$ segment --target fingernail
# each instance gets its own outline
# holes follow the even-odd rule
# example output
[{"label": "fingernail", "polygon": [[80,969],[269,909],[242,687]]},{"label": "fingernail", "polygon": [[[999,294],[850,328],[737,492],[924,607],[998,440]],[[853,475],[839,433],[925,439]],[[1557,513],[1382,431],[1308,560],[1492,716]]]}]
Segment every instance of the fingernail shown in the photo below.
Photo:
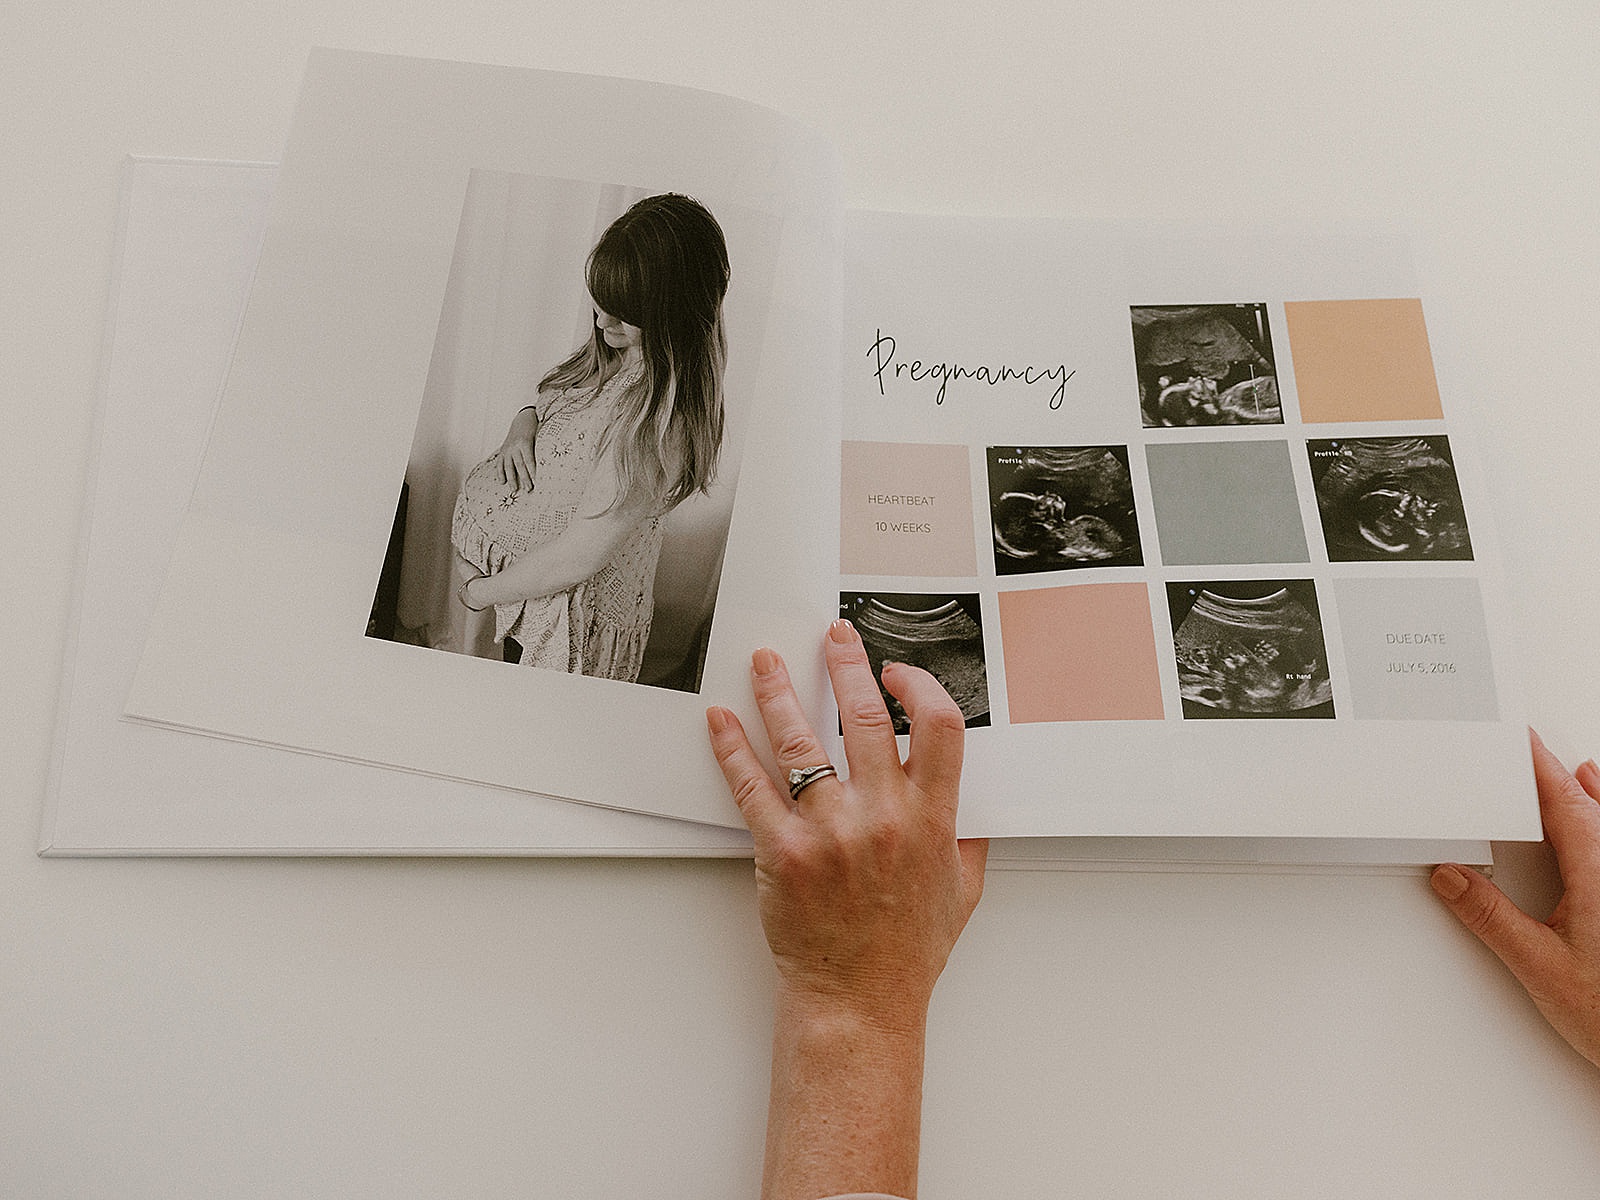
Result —
[{"label": "fingernail", "polygon": [[726,709],[713,705],[706,710],[706,719],[709,730],[715,734],[720,734],[728,728],[728,713]]},{"label": "fingernail", "polygon": [[1430,883],[1437,894],[1447,901],[1453,901],[1460,898],[1469,887],[1469,881],[1463,869],[1452,864],[1445,864],[1438,867],[1431,876]]},{"label": "fingernail", "polygon": [[778,670],[781,665],[781,661],[776,653],[768,648],[763,647],[756,650],[752,656],[752,666],[755,673],[762,676],[770,675]]},{"label": "fingernail", "polygon": [[854,630],[850,620],[840,618],[830,625],[828,633],[829,639],[838,644],[849,644],[854,638]]}]

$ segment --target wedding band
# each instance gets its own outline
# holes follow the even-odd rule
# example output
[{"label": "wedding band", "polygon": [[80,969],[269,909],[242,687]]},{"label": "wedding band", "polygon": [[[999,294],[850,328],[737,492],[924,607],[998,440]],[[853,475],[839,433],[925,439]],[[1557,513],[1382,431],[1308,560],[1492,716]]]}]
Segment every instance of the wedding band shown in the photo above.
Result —
[{"label": "wedding band", "polygon": [[820,779],[829,776],[837,776],[837,770],[830,764],[824,763],[814,766],[789,770],[788,776],[788,788],[792,800],[798,800],[799,795],[806,787]]}]

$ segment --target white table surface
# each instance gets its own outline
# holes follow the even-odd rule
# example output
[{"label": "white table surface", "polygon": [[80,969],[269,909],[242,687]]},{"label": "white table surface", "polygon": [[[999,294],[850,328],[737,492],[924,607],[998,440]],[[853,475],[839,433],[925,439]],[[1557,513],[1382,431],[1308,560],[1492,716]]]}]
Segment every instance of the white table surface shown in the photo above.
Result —
[{"label": "white table surface", "polygon": [[[0,1195],[21,1197],[736,1196],[755,1193],[764,1115],[770,982],[745,863],[720,861],[47,860],[34,857],[89,453],[120,162],[129,153],[272,161],[279,155],[305,53],[314,44],[619,74],[702,86],[774,106],[826,130],[842,147],[850,203],[890,208],[1060,215],[1408,222],[1423,234],[1424,260],[1492,426],[1488,468],[1498,495],[1533,720],[1569,762],[1600,750],[1596,461],[1600,446],[1590,375],[1599,341],[1600,22],[1591,4],[1292,4],[1104,6],[736,2],[557,4],[69,0],[0,14],[3,255],[0,277],[0,561],[0,714]],[[1418,873],[1375,874],[997,872],[934,1002],[926,1108],[924,1196],[1594,1196],[1600,1176],[1600,1076],[1549,1033],[1496,962],[1452,924]],[[1556,877],[1541,849],[1501,846],[1499,878],[1528,903],[1550,905]]]}]

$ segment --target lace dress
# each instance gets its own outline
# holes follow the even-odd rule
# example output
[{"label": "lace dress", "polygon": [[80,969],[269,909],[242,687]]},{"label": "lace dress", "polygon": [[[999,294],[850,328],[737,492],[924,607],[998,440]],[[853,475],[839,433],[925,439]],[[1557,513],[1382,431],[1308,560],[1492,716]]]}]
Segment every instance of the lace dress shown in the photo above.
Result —
[{"label": "lace dress", "polygon": [[[535,405],[540,419],[534,447],[535,471],[532,490],[518,495],[514,485],[501,483],[489,459],[477,465],[468,476],[457,499],[452,522],[452,545],[475,569],[494,575],[529,549],[558,538],[572,519],[595,467],[601,440],[627,389],[641,378],[640,367],[621,372],[597,388],[577,387],[540,395]],[[520,664],[631,682],[636,681],[650,629],[653,606],[653,580],[662,542],[663,518],[658,515],[643,522],[629,534],[611,561],[583,583],[563,592],[495,606],[495,641],[511,636],[523,646]]]}]

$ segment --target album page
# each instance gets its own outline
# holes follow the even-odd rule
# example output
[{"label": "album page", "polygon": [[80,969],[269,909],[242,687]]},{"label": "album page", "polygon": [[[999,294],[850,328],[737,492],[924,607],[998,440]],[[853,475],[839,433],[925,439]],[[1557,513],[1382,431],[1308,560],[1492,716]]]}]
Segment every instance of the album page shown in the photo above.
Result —
[{"label": "album page", "polygon": [[779,115],[723,97],[642,82],[319,50],[309,62],[233,359],[125,710],[138,720],[734,828],[741,824],[706,744],[705,706],[730,704],[756,725],[747,677],[750,648],[765,643],[785,654],[824,724],[820,633],[833,604],[837,478],[837,172],[830,148]]},{"label": "album page", "polygon": [[969,727],[961,820],[971,834],[1532,839],[1540,835],[1489,498],[1474,464],[1469,426],[1478,397],[1450,370],[1447,338],[1397,235],[1210,229],[1139,231],[1120,226],[858,212],[846,215],[839,610],[855,622],[873,658],[925,665],[959,701]]}]

